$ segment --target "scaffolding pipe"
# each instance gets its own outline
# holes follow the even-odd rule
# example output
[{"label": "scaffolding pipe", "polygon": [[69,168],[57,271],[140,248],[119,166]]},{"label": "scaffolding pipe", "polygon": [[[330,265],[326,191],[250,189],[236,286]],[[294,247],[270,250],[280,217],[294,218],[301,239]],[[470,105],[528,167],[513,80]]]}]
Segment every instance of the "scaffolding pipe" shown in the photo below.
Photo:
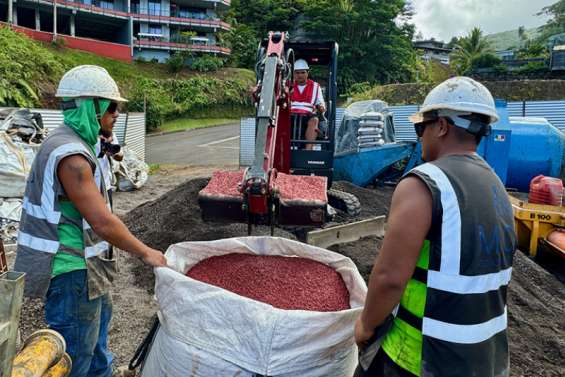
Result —
[{"label": "scaffolding pipe", "polygon": [[44,329],[35,332],[25,341],[23,349],[18,353],[13,362],[12,377],[43,377],[46,372],[52,367],[56,365],[63,357],[65,353],[66,345],[64,338],[56,331]]}]

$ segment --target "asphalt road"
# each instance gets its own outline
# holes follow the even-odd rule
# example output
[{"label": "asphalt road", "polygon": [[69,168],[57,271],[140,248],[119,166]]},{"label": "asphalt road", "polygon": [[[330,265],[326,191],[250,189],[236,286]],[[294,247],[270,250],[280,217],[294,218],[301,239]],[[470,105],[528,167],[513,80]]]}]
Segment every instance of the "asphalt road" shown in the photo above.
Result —
[{"label": "asphalt road", "polygon": [[230,124],[228,125],[196,129],[185,132],[179,132],[156,136],[151,136],[146,138],[146,159],[148,163],[153,164],[205,165],[237,165],[239,162],[239,124]]}]

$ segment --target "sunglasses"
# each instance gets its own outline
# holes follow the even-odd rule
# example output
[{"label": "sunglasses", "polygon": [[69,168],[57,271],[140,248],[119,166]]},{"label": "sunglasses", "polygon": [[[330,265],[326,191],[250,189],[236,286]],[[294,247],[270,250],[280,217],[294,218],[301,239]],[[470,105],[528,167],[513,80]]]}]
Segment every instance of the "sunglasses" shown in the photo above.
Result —
[{"label": "sunglasses", "polygon": [[415,123],[414,126],[414,127],[417,137],[421,138],[427,125],[431,124],[437,121],[437,117],[433,119],[427,120],[419,123]]},{"label": "sunglasses", "polygon": [[119,104],[117,102],[113,102],[113,100],[108,107],[107,110],[108,113],[113,114],[119,110]]}]

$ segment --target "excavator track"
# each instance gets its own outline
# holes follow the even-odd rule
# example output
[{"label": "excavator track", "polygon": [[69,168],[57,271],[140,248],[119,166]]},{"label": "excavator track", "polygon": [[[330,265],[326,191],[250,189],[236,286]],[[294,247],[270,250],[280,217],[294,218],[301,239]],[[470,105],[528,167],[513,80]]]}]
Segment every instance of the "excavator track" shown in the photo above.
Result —
[{"label": "excavator track", "polygon": [[351,217],[355,217],[359,215],[361,210],[361,205],[359,199],[355,196],[353,194],[338,190],[334,189],[329,189],[327,192],[329,204],[333,207],[346,213]]}]

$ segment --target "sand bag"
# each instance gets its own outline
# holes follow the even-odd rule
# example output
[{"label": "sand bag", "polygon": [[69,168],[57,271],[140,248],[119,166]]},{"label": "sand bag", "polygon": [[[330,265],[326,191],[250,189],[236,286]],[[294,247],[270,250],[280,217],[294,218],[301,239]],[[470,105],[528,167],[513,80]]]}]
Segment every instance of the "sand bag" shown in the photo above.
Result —
[{"label": "sand bag", "polygon": [[[303,376],[307,377],[338,376],[352,376],[357,363],[357,350],[353,335],[354,324],[362,309],[367,289],[363,280],[353,262],[348,258],[330,251],[287,239],[271,237],[244,237],[206,242],[188,242],[172,245],[167,251],[166,255],[170,268],[157,268],[155,293],[159,306],[159,319],[161,323],[142,370],[141,377],[162,376],[176,377],[187,376],[230,376],[249,377],[257,374],[276,377]],[[272,306],[187,277],[185,273],[203,259],[233,253],[242,253],[260,255],[295,256],[315,260],[331,267],[340,274],[349,292],[351,309],[334,312],[320,312],[278,309]]]}]

